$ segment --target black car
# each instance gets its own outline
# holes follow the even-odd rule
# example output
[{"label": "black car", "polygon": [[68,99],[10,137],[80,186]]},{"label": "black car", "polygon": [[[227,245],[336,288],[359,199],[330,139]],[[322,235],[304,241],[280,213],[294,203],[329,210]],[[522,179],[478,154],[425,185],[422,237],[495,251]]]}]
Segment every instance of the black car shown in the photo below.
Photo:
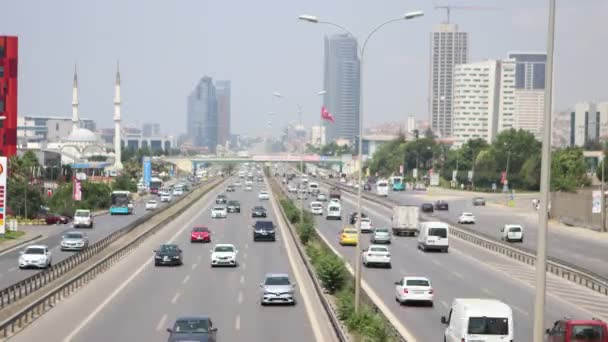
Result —
[{"label": "black car", "polygon": [[271,221],[256,221],[253,225],[254,230],[253,233],[253,241],[265,240],[272,241],[276,241],[275,230],[275,224]]},{"label": "black car", "polygon": [[166,265],[182,265],[183,263],[182,254],[182,250],[175,244],[162,244],[155,252],[155,266]]},{"label": "black car", "polygon": [[435,210],[449,210],[449,206],[447,202],[440,200],[439,200],[435,202]]},{"label": "black car", "polygon": [[[357,221],[358,214],[357,212],[352,212],[349,218],[349,221],[351,225],[355,224]],[[362,217],[365,218],[367,218],[367,215],[364,213],[362,213]]]},{"label": "black car", "polygon": [[267,217],[267,213],[266,209],[262,206],[256,206],[252,208],[252,212],[251,217],[254,218],[259,217],[263,217],[263,218]]},{"label": "black car", "polygon": [[474,198],[473,199],[473,205],[476,206],[485,206],[486,204],[486,202],[484,198],[482,197],[476,197]]},{"label": "black car", "polygon": [[429,203],[423,203],[421,206],[421,211],[424,212],[428,212],[433,213],[434,211],[433,204]]},{"label": "black car", "polygon": [[227,202],[227,196],[222,194],[221,194],[216,197],[216,204],[226,204]]},{"label": "black car", "polygon": [[365,183],[363,187],[363,190],[366,191],[371,191],[372,188],[370,183]]},{"label": "black car", "polygon": [[169,335],[167,342],[187,341],[198,342],[217,342],[217,328],[213,327],[212,321],[209,317],[199,316],[195,317],[191,316],[189,317],[178,317],[172,328],[167,328]]},{"label": "black car", "polygon": [[229,192],[235,192],[236,190],[234,185],[228,185],[226,191]]},{"label": "black car", "polygon": [[230,200],[227,204],[227,211],[230,213],[240,213],[241,209],[240,204],[238,201],[234,200]]}]

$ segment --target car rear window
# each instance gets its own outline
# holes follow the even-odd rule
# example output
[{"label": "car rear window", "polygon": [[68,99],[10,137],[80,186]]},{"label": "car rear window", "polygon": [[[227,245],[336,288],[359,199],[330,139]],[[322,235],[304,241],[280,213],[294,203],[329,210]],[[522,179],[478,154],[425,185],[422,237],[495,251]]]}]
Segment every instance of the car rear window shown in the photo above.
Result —
[{"label": "car rear window", "polygon": [[349,234],[357,234],[357,230],[353,229],[346,229],[345,228],[344,233]]},{"label": "car rear window", "polygon": [[428,231],[428,235],[430,236],[434,236],[442,238],[447,238],[447,229],[443,228],[430,228]]},{"label": "car rear window", "polygon": [[272,221],[256,221],[255,227],[258,228],[273,228],[274,225]]},{"label": "car rear window", "polygon": [[79,211],[81,210],[75,212],[75,214],[76,217],[86,217],[90,216],[90,212],[88,211]]},{"label": "car rear window", "polygon": [[584,325],[572,325],[572,329],[570,337],[571,339],[575,339],[578,341],[602,341],[604,337],[603,331],[603,327],[600,325],[596,325],[586,324]]},{"label": "car rear window", "polygon": [[388,252],[388,250],[386,248],[382,247],[372,247],[371,246],[370,251],[375,252]]},{"label": "car rear window", "polygon": [[42,248],[28,248],[25,250],[25,254],[45,254],[45,250]]},{"label": "car rear window", "polygon": [[276,277],[267,277],[265,281],[265,285],[288,285],[290,284],[289,279],[288,277],[278,276],[274,276]]},{"label": "car rear window", "polygon": [[209,329],[209,325],[207,320],[189,319],[187,320],[180,320],[176,321],[173,331],[177,333],[207,333]]},{"label": "car rear window", "polygon": [[508,318],[500,317],[470,317],[468,327],[468,334],[491,335],[508,335],[509,331],[508,322]]},{"label": "car rear window", "polygon": [[521,232],[521,228],[519,227],[510,227],[509,230],[511,232]]},{"label": "car rear window", "polygon": [[207,232],[209,231],[207,227],[196,227],[192,230],[195,232]]},{"label": "car rear window", "polygon": [[377,228],[376,227],[375,232],[385,233],[388,233],[389,232],[388,228]]},{"label": "car rear window", "polygon": [[427,280],[421,279],[412,279],[406,281],[406,286],[430,286],[429,282]]},{"label": "car rear window", "polygon": [[84,236],[80,233],[74,232],[75,233],[70,233],[66,234],[66,238],[71,239],[79,239],[83,237]]},{"label": "car rear window", "polygon": [[233,252],[233,247],[229,246],[219,246],[215,248],[215,252]]}]

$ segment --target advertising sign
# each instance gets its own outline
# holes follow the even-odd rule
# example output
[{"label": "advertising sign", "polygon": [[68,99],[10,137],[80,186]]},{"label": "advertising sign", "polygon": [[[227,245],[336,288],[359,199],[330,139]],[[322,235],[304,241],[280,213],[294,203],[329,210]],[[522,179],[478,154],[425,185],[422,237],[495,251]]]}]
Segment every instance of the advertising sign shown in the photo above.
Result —
[{"label": "advertising sign", "polygon": [[7,166],[7,157],[0,157],[0,234],[5,234],[6,222],[5,224],[6,206],[6,191],[7,175],[8,171]]},{"label": "advertising sign", "polygon": [[601,213],[601,191],[593,191],[592,194],[592,213]]},{"label": "advertising sign", "polygon": [[403,175],[404,171],[404,166],[402,165],[400,165],[399,169],[399,173]]},{"label": "advertising sign", "polygon": [[431,174],[430,179],[430,185],[433,186],[439,186],[440,182],[439,178],[439,174],[438,174],[434,173],[436,174]]},{"label": "advertising sign", "polygon": [[457,172],[458,172],[457,170],[453,170],[452,173],[452,181],[456,181],[457,179]]},{"label": "advertising sign", "polygon": [[142,161],[143,167],[143,178],[144,184],[146,188],[149,188],[150,183],[152,174],[151,158],[145,156]]},{"label": "advertising sign", "polygon": [[471,181],[473,180],[473,171],[468,171],[468,180]]},{"label": "advertising sign", "polygon": [[75,178],[74,177],[73,188],[73,200],[76,201],[80,201],[82,198],[81,181]]},{"label": "advertising sign", "polygon": [[414,168],[413,171],[413,178],[416,178],[417,179],[418,172],[417,168]]}]

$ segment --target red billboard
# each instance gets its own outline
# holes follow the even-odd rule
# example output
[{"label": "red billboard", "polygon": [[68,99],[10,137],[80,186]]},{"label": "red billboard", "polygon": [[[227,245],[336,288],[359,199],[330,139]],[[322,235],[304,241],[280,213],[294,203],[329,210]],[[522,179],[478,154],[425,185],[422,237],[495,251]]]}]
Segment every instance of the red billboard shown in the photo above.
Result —
[{"label": "red billboard", "polygon": [[0,156],[5,156],[10,157],[16,154],[17,144],[17,86],[18,48],[18,38],[9,36],[0,36]]}]

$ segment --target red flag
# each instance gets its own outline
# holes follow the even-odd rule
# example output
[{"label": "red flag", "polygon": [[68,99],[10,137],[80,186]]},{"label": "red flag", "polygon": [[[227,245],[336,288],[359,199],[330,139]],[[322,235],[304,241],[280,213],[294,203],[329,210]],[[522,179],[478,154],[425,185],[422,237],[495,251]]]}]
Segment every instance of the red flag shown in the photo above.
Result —
[{"label": "red flag", "polygon": [[334,118],[327,110],[324,106],[323,106],[321,110],[321,118],[325,120],[329,121],[333,123],[335,123],[335,119]]}]

